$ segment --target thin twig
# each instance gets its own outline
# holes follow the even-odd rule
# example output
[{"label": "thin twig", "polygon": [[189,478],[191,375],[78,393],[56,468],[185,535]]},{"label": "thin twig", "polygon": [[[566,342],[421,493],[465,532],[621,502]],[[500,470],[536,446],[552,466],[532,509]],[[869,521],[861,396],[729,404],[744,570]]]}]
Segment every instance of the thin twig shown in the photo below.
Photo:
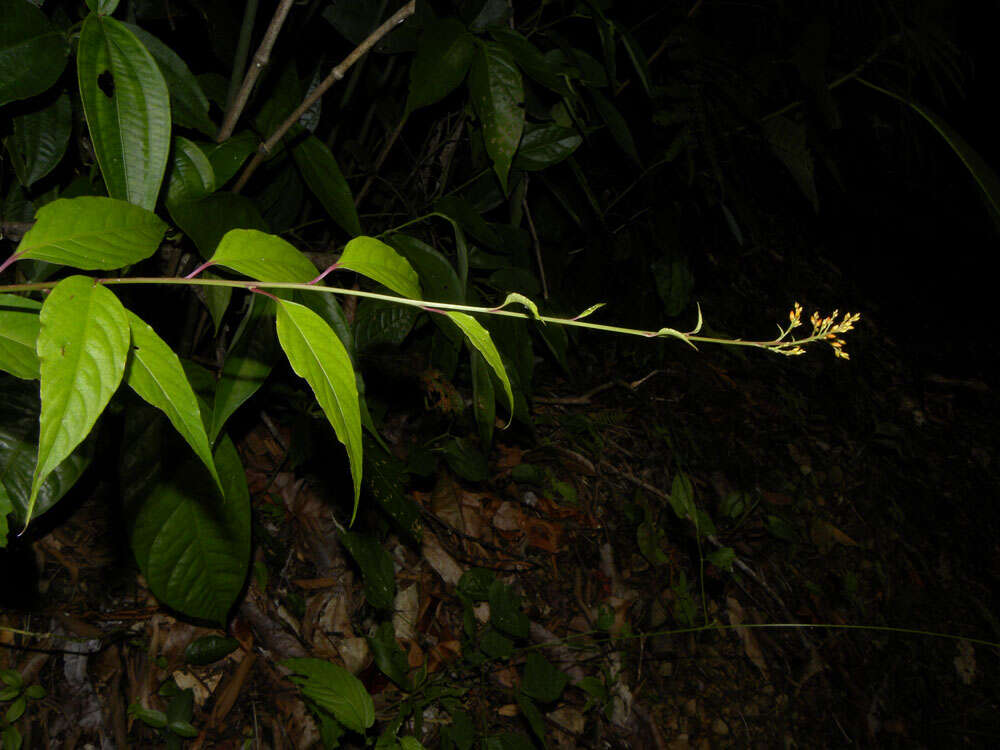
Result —
[{"label": "thin twig", "polygon": [[[225,102],[226,114],[231,111],[241,84],[241,78],[244,74],[255,21],[258,7],[258,0],[246,0],[240,32],[234,57],[229,87]],[[219,135],[222,141],[228,138],[235,126],[236,119],[231,121],[227,119],[225,128],[221,129]]]},{"label": "thin twig", "polygon": [[247,72],[239,91],[227,112],[224,121],[217,138],[217,142],[221,142],[229,138],[233,131],[237,122],[245,107],[253,88],[263,69],[269,61],[271,52],[281,28],[290,10],[294,0],[280,0],[279,5],[253,59],[253,63]]},{"label": "thin twig", "polygon": [[405,114],[400,120],[397,126],[393,131],[384,145],[375,162],[373,171],[366,180],[355,199],[355,206],[359,206],[369,190],[392,148],[400,135],[408,118]]},{"label": "thin twig", "polygon": [[527,220],[534,247],[544,299],[549,299],[549,292],[547,284],[546,275],[541,253],[541,247],[537,232],[532,218],[527,198],[528,185],[526,176],[525,191],[522,204],[525,216]]},{"label": "thin twig", "polygon": [[327,76],[303,101],[259,148],[257,153],[244,170],[231,192],[238,193],[243,188],[251,176],[287,132],[315,102],[319,100],[326,91],[345,76],[346,71],[393,29],[415,13],[415,0],[411,0],[373,32],[338,65]]}]

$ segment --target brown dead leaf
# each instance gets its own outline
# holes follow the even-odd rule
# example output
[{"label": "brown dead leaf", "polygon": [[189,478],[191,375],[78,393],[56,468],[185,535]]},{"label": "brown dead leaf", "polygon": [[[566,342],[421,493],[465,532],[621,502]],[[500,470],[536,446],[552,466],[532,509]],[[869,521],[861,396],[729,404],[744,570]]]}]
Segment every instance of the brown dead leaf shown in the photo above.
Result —
[{"label": "brown dead leaf", "polygon": [[519,707],[515,704],[507,704],[497,709],[497,714],[504,717],[511,718],[517,716],[519,712]]},{"label": "brown dead leaf", "polygon": [[445,551],[440,542],[433,534],[425,534],[423,538],[422,553],[423,557],[448,586],[456,586],[464,571],[462,567]]},{"label": "brown dead leaf", "polygon": [[524,514],[520,507],[515,503],[508,501],[504,501],[493,516],[492,521],[492,525],[497,529],[501,531],[513,531],[520,530],[524,523]]}]

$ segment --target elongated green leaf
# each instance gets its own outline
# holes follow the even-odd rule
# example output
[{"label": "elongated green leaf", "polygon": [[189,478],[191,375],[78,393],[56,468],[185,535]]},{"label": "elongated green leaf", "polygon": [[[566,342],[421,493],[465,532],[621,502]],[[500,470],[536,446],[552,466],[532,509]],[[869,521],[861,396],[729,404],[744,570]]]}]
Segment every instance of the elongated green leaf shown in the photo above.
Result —
[{"label": "elongated green leaf", "polygon": [[167,207],[172,219],[194,242],[203,258],[210,258],[227,232],[236,228],[266,231],[267,225],[253,201],[247,197],[227,192],[218,192],[197,200],[172,204],[168,203]]},{"label": "elongated green leaf", "polygon": [[502,359],[488,331],[472,317],[464,313],[452,311],[446,311],[446,315],[462,330],[471,344],[479,351],[502,384],[507,398],[507,402],[512,415],[514,407],[514,398],[509,378],[503,364]]},{"label": "elongated green leaf", "polygon": [[19,182],[27,188],[53,170],[62,158],[68,145],[71,128],[71,107],[69,97],[64,93],[44,108],[13,118],[13,134],[4,141]]},{"label": "elongated green leaf", "polygon": [[166,82],[156,62],[140,41],[121,23],[109,17],[91,14],[84,22],[80,35],[77,56],[77,69],[82,103],[95,153],[110,197],[126,200],[149,210],[154,209],[166,166],[170,143],[170,102]]},{"label": "elongated green leaf", "polygon": [[362,300],[356,310],[353,324],[355,349],[361,352],[376,346],[386,346],[395,347],[400,345],[410,333],[420,313],[420,309],[380,300]]},{"label": "elongated green leaf", "polygon": [[28,298],[7,294],[0,294],[0,369],[22,379],[31,380],[39,377],[39,364],[36,352],[36,343],[40,324],[38,312],[41,308],[41,303]]},{"label": "elongated green leaf", "polygon": [[621,40],[631,61],[642,86],[647,96],[651,96],[651,89],[649,77],[648,60],[642,48],[630,32],[625,28],[616,26],[616,30],[621,36]]},{"label": "elongated green leaf", "polygon": [[214,171],[208,158],[194,142],[180,136],[175,136],[173,146],[170,172],[168,177],[166,203],[169,208],[174,205],[203,198],[214,192],[216,188]]},{"label": "elongated green leaf", "polygon": [[482,355],[477,351],[471,351],[470,355],[473,384],[473,409],[482,445],[487,451],[492,443],[496,411],[495,394],[490,371]]},{"label": "elongated green leaf", "polygon": [[318,275],[316,268],[303,253],[281,238],[260,231],[249,229],[235,229],[226,233],[220,242],[211,260],[215,263],[257,280],[300,283],[306,283]]},{"label": "elongated green leaf", "polygon": [[347,449],[354,486],[354,510],[352,516],[356,514],[360,493],[360,486],[363,468],[362,458],[363,450],[360,408],[354,370],[345,347],[322,318],[305,306],[279,299],[277,310],[277,331],[279,342],[295,372],[306,380],[339,439]]},{"label": "elongated green leaf", "polygon": [[422,289],[428,299],[441,302],[460,303],[464,300],[464,287],[452,265],[443,254],[420,240],[404,234],[393,234],[388,238],[390,243],[411,265],[418,273]]},{"label": "elongated green leaf", "polygon": [[527,128],[523,137],[514,162],[516,168],[526,171],[537,171],[558,163],[572,154],[582,144],[582,138],[576,130],[556,125],[546,125],[544,126]]},{"label": "elongated green leaf", "polygon": [[362,231],[352,192],[329,148],[315,136],[309,135],[292,146],[292,155],[302,177],[306,184],[322,205],[331,218],[352,237],[360,235]]},{"label": "elongated green leaf", "polygon": [[41,399],[39,450],[25,522],[30,521],[37,495],[45,479],[83,440],[91,430],[121,381],[129,345],[129,324],[125,309],[114,294],[88,277],[72,276],[59,282],[44,302],[40,315],[41,326],[37,346],[40,361]]},{"label": "elongated green leaf", "polygon": [[486,42],[481,45],[474,58],[469,75],[469,87],[474,107],[481,121],[486,150],[493,162],[494,169],[506,193],[508,185],[508,175],[524,126],[524,93],[521,75],[515,64],[513,56],[507,48],[495,42]]},{"label": "elongated green leaf", "polygon": [[174,51],[155,36],[135,25],[126,23],[121,24],[132,33],[143,45],[157,63],[169,90],[173,121],[180,126],[195,129],[210,137],[214,136],[217,128],[208,115],[209,101],[198,82],[186,64]]},{"label": "elongated green leaf", "polygon": [[345,532],[340,535],[341,542],[360,568],[364,582],[365,597],[368,603],[377,609],[384,610],[391,608],[396,595],[395,575],[392,558],[382,545],[370,536],[353,532]]},{"label": "elongated green leaf", "polygon": [[213,143],[199,144],[208,157],[212,165],[216,178],[217,187],[221,188],[234,176],[246,160],[258,147],[258,137],[251,131],[244,131],[235,134],[222,143]]},{"label": "elongated green leaf", "polygon": [[131,311],[126,311],[131,331],[132,347],[124,377],[129,386],[149,404],[161,410],[205,465],[220,491],[224,491],[212,457],[211,450],[197,399],[177,356],[149,325]]},{"label": "elongated green leaf", "polygon": [[252,295],[249,308],[234,338],[226,357],[215,393],[213,411],[209,436],[212,441],[216,439],[229,417],[260,388],[270,373],[277,356],[277,347],[273,325],[274,315],[274,304],[272,300],[261,295]]},{"label": "elongated green leaf", "polygon": [[30,258],[87,270],[109,270],[135,263],[152,255],[157,250],[167,225],[149,210],[118,200],[94,196],[84,196],[77,198],[56,200],[38,209],[35,225],[24,235],[17,249],[18,259]]},{"label": "elongated green leaf", "polygon": [[111,15],[115,10],[119,4],[119,0],[86,0],[86,3],[89,9],[95,13],[103,15]]},{"label": "elongated green leaf", "polygon": [[388,677],[400,687],[405,690],[409,690],[409,682],[408,678],[409,666],[406,654],[396,640],[392,621],[386,621],[379,625],[374,635],[368,637],[368,643],[372,650],[376,666]]},{"label": "elongated green leaf", "polygon": [[361,681],[344,668],[319,659],[307,658],[286,659],[282,664],[296,674],[290,678],[299,685],[303,696],[334,716],[341,723],[352,731],[362,733],[373,725],[375,717],[373,701]]},{"label": "elongated green leaf", "polygon": [[[41,408],[38,385],[32,382],[0,376],[0,391],[5,395],[0,401],[0,494],[5,492],[17,518],[23,524],[26,518],[38,448],[39,416]],[[91,461],[94,441],[87,439],[45,479],[37,495],[33,514],[38,517],[53,507],[77,481]]]},{"label": "elongated green leaf", "polygon": [[385,286],[400,295],[412,299],[422,299],[419,278],[410,263],[390,246],[372,237],[356,237],[347,243],[337,264],[338,268],[347,268],[363,275]]},{"label": "elongated green leaf", "polygon": [[165,604],[190,616],[222,623],[245,582],[250,556],[250,500],[244,470],[232,441],[224,436],[214,451],[214,459],[226,499],[220,499],[202,462],[193,456],[171,467],[149,492],[136,495],[130,506],[130,542],[140,568],[153,593]]},{"label": "elongated green leaf", "polygon": [[631,132],[625,119],[614,105],[605,96],[595,89],[589,89],[590,93],[596,106],[598,113],[607,126],[613,138],[623,152],[636,163],[641,162]]},{"label": "elongated green leaf", "polygon": [[501,44],[509,50],[519,66],[531,79],[561,95],[569,96],[570,90],[564,78],[573,72],[572,68],[561,61],[545,56],[525,37],[516,31],[500,27],[492,27],[489,32],[493,39]]},{"label": "elongated green leaf", "polygon": [[0,67],[0,106],[9,102],[30,97],[42,92],[54,84],[64,69],[69,49],[65,36],[51,25],[41,10],[28,0],[0,0]]},{"label": "elongated green leaf", "polygon": [[861,78],[857,78],[858,82],[908,105],[934,128],[961,160],[983,193],[996,219],[1000,221],[1000,178],[979,153],[968,144],[951,126],[935,113],[895,92],[883,88]]},{"label": "elongated green leaf", "polygon": [[445,18],[430,23],[421,34],[416,54],[410,68],[409,91],[405,110],[407,114],[441,100],[457,88],[466,76],[475,52],[475,39],[457,18]]}]

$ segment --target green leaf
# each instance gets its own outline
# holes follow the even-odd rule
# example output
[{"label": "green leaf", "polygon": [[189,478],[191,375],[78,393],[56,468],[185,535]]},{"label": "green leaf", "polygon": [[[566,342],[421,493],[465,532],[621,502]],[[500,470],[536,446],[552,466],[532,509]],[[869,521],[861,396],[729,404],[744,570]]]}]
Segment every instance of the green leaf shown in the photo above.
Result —
[{"label": "green leaf", "polygon": [[185,662],[189,664],[204,665],[215,663],[239,648],[240,644],[236,638],[213,635],[207,635],[192,641],[186,648],[184,654]]},{"label": "green leaf", "polygon": [[122,380],[129,343],[129,324],[125,309],[114,294],[88,277],[71,276],[59,282],[46,299],[40,313],[40,329],[37,346],[40,363],[41,401],[39,449],[25,521],[30,522],[37,495],[45,479],[84,440]]},{"label": "green leaf", "polygon": [[707,554],[706,559],[715,566],[721,569],[731,572],[736,558],[735,550],[731,547],[722,547]]},{"label": "green leaf", "polygon": [[464,236],[460,234],[460,229],[464,229],[476,239],[489,247],[497,249],[501,247],[502,243],[498,234],[490,224],[485,221],[477,208],[467,200],[459,196],[451,195],[443,198],[435,204],[435,211],[451,222],[456,234],[456,246],[460,248],[459,261],[459,277],[463,279],[468,278],[462,271],[462,256],[461,247],[464,243]]},{"label": "green leaf", "polygon": [[457,587],[458,594],[476,602],[485,601],[489,598],[491,588],[497,579],[493,571],[482,568],[471,568],[463,573]]},{"label": "green leaf", "polygon": [[403,690],[409,690],[409,682],[408,678],[409,668],[407,656],[396,640],[392,621],[386,621],[379,626],[373,636],[369,636],[367,640],[371,648],[376,666],[388,677]]},{"label": "green leaf", "polygon": [[[0,391],[5,395],[0,404],[0,493],[12,507],[17,519],[23,523],[27,516],[27,509],[36,461],[39,424],[40,403],[38,386],[30,382],[3,377],[0,381]],[[54,506],[77,481],[91,461],[93,441],[88,439],[54,470],[43,483],[36,500],[34,515],[41,515]]]},{"label": "green leaf", "polygon": [[513,56],[508,49],[495,42],[486,42],[481,45],[473,61],[469,76],[469,87],[474,107],[482,125],[486,150],[493,163],[495,171],[505,192],[508,186],[508,175],[524,126],[524,93],[521,75],[515,64]]},{"label": "green leaf", "polygon": [[862,78],[855,78],[858,82],[908,105],[934,128],[961,160],[983,193],[993,214],[994,218],[1000,220],[1000,178],[997,174],[975,149],[970,146],[951,126],[935,113],[897,93],[882,88]]},{"label": "green leaf", "polygon": [[132,24],[121,24],[140,41],[156,62],[169,90],[173,121],[180,126],[197,130],[210,137],[214,137],[217,128],[208,115],[209,101],[197,80],[186,64],[172,49],[150,33]]},{"label": "green leaf", "polygon": [[786,167],[804,196],[810,203],[815,211],[819,211],[819,200],[815,180],[813,155],[808,143],[808,135],[804,125],[784,116],[777,116],[763,122],[763,129],[772,152]]},{"label": "green leaf", "polygon": [[516,595],[501,581],[495,580],[490,587],[488,599],[490,606],[490,621],[500,631],[517,638],[528,638],[530,624],[528,618],[520,609],[520,598]]},{"label": "green leaf", "polygon": [[306,380],[340,441],[347,449],[354,485],[354,506],[352,522],[359,502],[362,471],[362,436],[359,400],[353,367],[346,349],[340,340],[320,317],[305,306],[279,299],[277,311],[277,330],[279,342],[295,372]]},{"label": "green leaf", "polygon": [[651,266],[657,292],[664,306],[665,315],[672,316],[679,315],[688,305],[694,284],[694,279],[688,259],[680,253],[669,249],[664,255],[653,262]]},{"label": "green leaf", "polygon": [[652,97],[648,65],[648,61],[644,51],[630,32],[625,28],[616,26],[615,29],[620,35],[622,42],[631,61],[644,91],[648,97]]},{"label": "green leaf", "polygon": [[605,96],[595,89],[591,88],[589,92],[595,104],[599,115],[608,127],[613,138],[621,150],[636,163],[640,163],[640,159],[632,136],[625,119],[614,105]]},{"label": "green leaf", "polygon": [[4,727],[0,732],[0,745],[6,750],[21,750],[23,739],[18,729],[15,726],[9,725]]},{"label": "green leaf", "polygon": [[576,130],[553,124],[541,126],[527,127],[523,136],[514,161],[514,167],[524,171],[537,171],[554,165],[569,157],[582,143],[582,137]]},{"label": "green leaf", "polygon": [[170,102],[166,83],[154,59],[138,39],[121,23],[111,18],[92,14],[85,19],[80,35],[77,54],[77,69],[82,102],[94,150],[110,196],[131,202],[152,211],[155,207],[168,156],[170,143]]},{"label": "green leaf", "polygon": [[392,558],[382,545],[370,536],[351,532],[343,532],[340,536],[340,540],[360,568],[364,582],[366,600],[372,606],[380,610],[390,609],[394,601],[396,590],[393,563]]},{"label": "green leaf", "polygon": [[515,645],[513,640],[502,634],[495,629],[489,628],[483,634],[479,641],[479,649],[487,656],[494,659],[508,659],[512,657]]},{"label": "green leaf", "polygon": [[388,239],[389,243],[408,261],[418,274],[425,298],[436,301],[452,303],[461,303],[464,299],[464,286],[448,259],[433,247],[413,237],[403,234],[392,234]]},{"label": "green leaf", "polygon": [[132,348],[125,373],[125,381],[146,402],[162,411],[204,464],[221,492],[224,491],[213,461],[211,449],[196,396],[185,374],[178,357],[150,326],[131,311],[126,311],[131,329]]},{"label": "green leaf", "polygon": [[215,175],[210,161],[197,144],[181,136],[175,136],[174,140],[170,173],[168,178],[166,203],[169,208],[174,205],[203,198],[216,191]]},{"label": "green leaf", "polygon": [[567,675],[547,661],[543,656],[536,651],[532,651],[527,655],[521,689],[524,693],[531,697],[544,703],[550,703],[560,698],[568,680]]},{"label": "green leaf", "polygon": [[166,727],[170,732],[178,736],[186,738],[194,738],[198,736],[199,732],[190,722],[182,719],[178,719],[168,722]]},{"label": "green leaf", "polygon": [[24,713],[28,701],[24,695],[21,695],[13,701],[7,709],[3,717],[4,724],[12,724],[18,721]]},{"label": "green leaf", "polygon": [[4,142],[19,182],[27,188],[51,172],[63,157],[69,141],[72,123],[70,99],[66,94],[62,94],[45,107],[13,118],[13,134]]},{"label": "green leaf", "polygon": [[18,259],[27,258],[65,265],[86,270],[105,270],[121,268],[149,257],[156,251],[166,229],[166,224],[150,211],[123,201],[98,196],[86,196],[70,199],[60,199],[47,204],[38,210],[35,224],[23,237],[17,251]]},{"label": "green leaf", "polygon": [[492,443],[496,414],[495,394],[490,371],[480,353],[476,351],[471,351],[470,356],[473,385],[473,408],[481,442],[485,450],[488,450]]},{"label": "green leaf", "polygon": [[482,482],[488,478],[488,465],[486,457],[470,441],[463,438],[451,438],[445,445],[442,450],[449,467],[462,478],[474,482]]},{"label": "green leaf", "polygon": [[453,724],[441,728],[442,737],[447,736],[458,750],[471,750],[474,744],[476,734],[472,719],[469,713],[463,710],[452,709],[449,713]]},{"label": "green leaf", "polygon": [[507,403],[513,419],[514,397],[509,378],[500,355],[493,342],[489,332],[471,316],[464,313],[452,311],[446,311],[446,315],[463,331],[469,341],[482,355],[503,386],[507,399]]},{"label": "green leaf", "polygon": [[40,324],[38,313],[42,304],[29,298],[8,294],[0,294],[0,369],[22,379],[31,380],[39,377],[39,364],[36,352],[36,344]]},{"label": "green leaf", "polygon": [[129,707],[128,714],[137,718],[148,726],[159,729],[165,727],[167,723],[166,715],[162,711],[144,708],[136,699]]},{"label": "green leaf", "polygon": [[250,502],[244,470],[232,441],[223,436],[213,455],[224,492],[224,500],[220,498],[202,462],[192,456],[172,466],[147,493],[134,493],[128,508],[131,519],[129,532],[133,552],[151,590],[163,603],[187,615],[222,623],[243,586],[250,561]]},{"label": "green leaf", "polygon": [[225,234],[234,229],[251,229],[263,232],[267,230],[267,226],[258,209],[252,200],[244,196],[226,192],[217,192],[198,200],[167,205],[168,211],[174,221],[194,242],[200,254],[206,259],[212,256]]},{"label": "green leaf", "polygon": [[441,100],[457,88],[465,78],[475,53],[475,39],[458,19],[445,18],[430,23],[420,36],[416,54],[411,65],[409,79],[409,91],[405,110],[406,114]]},{"label": "green leaf", "polygon": [[[20,691],[23,685],[23,679],[20,673],[12,669],[4,669],[0,671],[0,680],[6,685],[14,688]],[[9,701],[9,698],[4,699]]]},{"label": "green leaf", "polygon": [[330,217],[346,232],[354,238],[362,233],[360,221],[350,187],[343,175],[335,158],[326,144],[311,134],[296,142],[291,150],[293,158],[305,183],[320,202]]},{"label": "green leaf", "polygon": [[398,346],[406,339],[420,314],[419,309],[382,300],[362,300],[356,309],[354,323],[355,349],[360,352],[375,346]]},{"label": "green leaf", "polygon": [[215,392],[209,439],[214,442],[230,416],[260,388],[270,373],[277,358],[277,345],[273,325],[275,314],[273,300],[261,295],[252,295],[249,308],[234,336],[225,360]]},{"label": "green leaf", "polygon": [[14,511],[13,503],[10,499],[2,482],[0,482],[0,549],[7,547],[7,538],[9,531],[7,516]]},{"label": "green leaf", "polygon": [[0,0],[0,17],[3,21],[0,25],[0,106],[9,102],[30,97],[45,91],[57,81],[65,66],[69,47],[63,34],[51,26],[43,12],[34,4],[25,0]]},{"label": "green leaf", "polygon": [[517,693],[516,700],[517,704],[522,714],[541,745],[543,749],[547,748],[544,717],[538,708],[525,692]]},{"label": "green leaf", "polygon": [[520,293],[513,292],[508,295],[502,304],[492,309],[499,310],[516,303],[521,305],[527,309],[532,318],[540,321],[540,315],[536,304],[531,299]]},{"label": "green leaf", "polygon": [[689,477],[683,472],[678,472],[673,479],[669,502],[678,518],[694,521],[696,512],[693,496],[693,486]]},{"label": "green leaf", "polygon": [[509,50],[519,66],[527,75],[538,83],[563,96],[570,96],[570,90],[564,78],[572,73],[572,68],[556,60],[543,55],[527,38],[514,30],[495,27],[488,30],[493,39],[501,44]]},{"label": "green leaf", "polygon": [[217,187],[221,188],[236,174],[249,156],[258,149],[258,137],[251,131],[243,131],[235,134],[222,143],[210,143],[200,144],[204,153],[208,156],[213,168],[216,178]]},{"label": "green leaf", "polygon": [[385,286],[403,297],[414,299],[422,299],[420,283],[416,272],[407,260],[388,245],[373,237],[356,237],[347,243],[341,256],[337,263],[337,268],[345,268],[361,274]]},{"label": "green leaf", "polygon": [[86,3],[89,9],[95,13],[102,15],[112,15],[119,3],[119,0],[86,0]]},{"label": "green leaf", "polygon": [[296,673],[290,678],[300,686],[303,696],[321,708],[333,714],[336,719],[349,729],[361,733],[372,726],[375,718],[373,701],[361,681],[344,668],[319,659],[307,658],[295,658],[283,660],[282,665]]},{"label": "green leaf", "polygon": [[212,262],[257,280],[281,282],[307,283],[318,275],[316,268],[304,254],[286,241],[276,236],[252,229],[233,229],[225,234],[211,258]]},{"label": "green leaf", "polygon": [[419,506],[404,493],[409,477],[401,461],[379,445],[371,438],[366,438],[364,448],[364,473],[366,485],[370,493],[390,519],[412,540],[419,543],[422,536],[422,528]]}]

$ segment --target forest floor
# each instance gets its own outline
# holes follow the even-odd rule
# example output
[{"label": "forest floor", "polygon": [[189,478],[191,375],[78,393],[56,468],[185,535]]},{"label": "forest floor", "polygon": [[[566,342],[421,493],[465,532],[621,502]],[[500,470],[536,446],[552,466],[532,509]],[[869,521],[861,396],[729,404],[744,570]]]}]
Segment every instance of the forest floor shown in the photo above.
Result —
[{"label": "forest floor", "polygon": [[[1000,561],[996,435],[1000,407],[994,382],[913,365],[870,316],[848,337],[849,363],[819,347],[798,358],[716,349],[696,353],[676,342],[630,344],[606,339],[574,353],[575,378],[543,366],[533,389],[534,431],[497,432],[484,482],[463,479],[459,460],[399,488],[421,511],[420,535],[382,524],[382,544],[393,560],[395,594],[388,614],[365,603],[368,580],[345,552],[320,481],[290,467],[291,430],[277,418],[255,421],[239,441],[255,506],[255,562],[251,582],[227,632],[189,622],[157,605],[124,549],[114,503],[97,490],[33,547],[38,593],[29,606],[0,613],[0,625],[51,635],[38,641],[0,630],[0,667],[14,668],[47,691],[17,723],[28,747],[306,748],[321,745],[318,726],[280,661],[308,655],[347,666],[374,696],[376,723],[368,737],[413,735],[427,747],[671,748],[876,746],[929,748],[1000,745]],[[133,701],[189,718],[198,736],[187,739],[148,727],[127,712]],[[421,419],[417,402],[411,415],[396,415],[386,438],[399,459],[408,459],[407,426]],[[208,650],[192,663],[188,646],[196,640]],[[363,747],[361,735],[346,734],[341,746]]]}]

